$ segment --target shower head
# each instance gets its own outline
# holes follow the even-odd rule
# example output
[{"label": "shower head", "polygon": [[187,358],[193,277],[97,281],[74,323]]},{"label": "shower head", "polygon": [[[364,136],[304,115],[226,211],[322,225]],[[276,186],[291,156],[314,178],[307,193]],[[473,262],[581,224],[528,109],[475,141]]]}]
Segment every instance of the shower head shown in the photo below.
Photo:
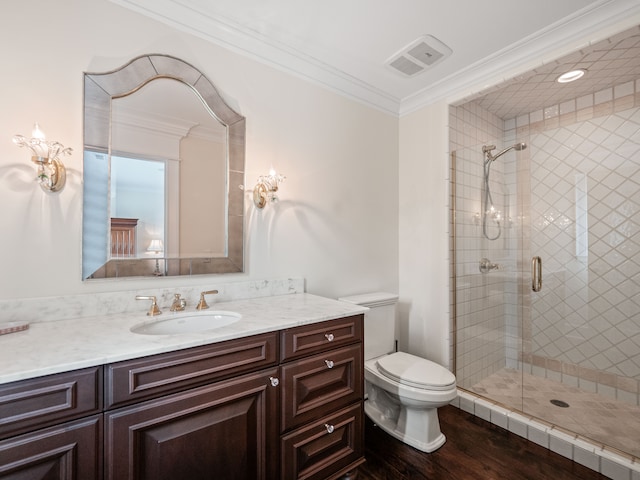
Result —
[{"label": "shower head", "polygon": [[491,153],[496,147],[493,145],[486,145],[482,147],[482,151],[487,157],[485,162],[491,162],[495,160],[499,157],[511,150],[514,149],[517,151],[525,150],[527,146],[526,143],[520,142],[504,149],[495,155]]}]

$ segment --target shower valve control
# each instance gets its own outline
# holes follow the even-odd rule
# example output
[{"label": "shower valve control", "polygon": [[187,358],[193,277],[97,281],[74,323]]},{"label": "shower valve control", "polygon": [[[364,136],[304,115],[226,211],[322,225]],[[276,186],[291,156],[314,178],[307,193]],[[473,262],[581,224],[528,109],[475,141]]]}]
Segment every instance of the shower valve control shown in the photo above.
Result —
[{"label": "shower valve control", "polygon": [[491,271],[492,270],[497,270],[501,269],[501,265],[499,264],[493,263],[487,258],[482,258],[479,265],[479,269],[481,273],[485,274]]}]

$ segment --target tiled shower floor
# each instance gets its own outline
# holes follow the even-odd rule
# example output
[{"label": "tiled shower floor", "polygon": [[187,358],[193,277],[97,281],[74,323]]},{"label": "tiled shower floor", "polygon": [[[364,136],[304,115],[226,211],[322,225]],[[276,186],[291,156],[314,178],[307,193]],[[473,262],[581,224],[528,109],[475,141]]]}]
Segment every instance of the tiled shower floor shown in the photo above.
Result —
[{"label": "tiled shower floor", "polygon": [[[640,407],[619,401],[594,393],[586,392],[576,387],[567,386],[558,382],[534,376],[511,369],[503,369],[473,386],[470,390],[494,401],[536,417],[600,443],[610,446],[640,458]],[[550,400],[560,400],[570,405],[565,408],[553,405]]]}]

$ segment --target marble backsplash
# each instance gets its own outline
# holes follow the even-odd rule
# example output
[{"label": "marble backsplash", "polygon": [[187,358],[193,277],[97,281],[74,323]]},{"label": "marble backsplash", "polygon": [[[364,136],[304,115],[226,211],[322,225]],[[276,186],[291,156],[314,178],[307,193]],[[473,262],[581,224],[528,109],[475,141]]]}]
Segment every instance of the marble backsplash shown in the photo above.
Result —
[{"label": "marble backsplash", "polygon": [[107,315],[149,311],[150,301],[134,299],[138,295],[155,295],[160,308],[167,312],[177,292],[187,301],[187,310],[194,310],[199,300],[201,291],[218,290],[219,294],[206,296],[207,303],[212,307],[217,303],[252,298],[300,293],[304,293],[304,278],[286,278],[284,279],[268,279],[239,282],[218,282],[212,281],[202,285],[193,286],[148,288],[136,290],[70,295],[66,296],[0,300],[0,323],[17,321],[31,323]]}]

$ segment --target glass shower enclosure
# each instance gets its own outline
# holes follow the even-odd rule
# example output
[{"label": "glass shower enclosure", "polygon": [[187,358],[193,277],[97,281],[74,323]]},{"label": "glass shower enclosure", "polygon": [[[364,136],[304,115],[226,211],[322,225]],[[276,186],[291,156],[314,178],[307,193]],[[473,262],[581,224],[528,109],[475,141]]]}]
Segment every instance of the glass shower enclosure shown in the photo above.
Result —
[{"label": "glass shower enclosure", "polygon": [[[524,138],[516,138],[516,129],[504,135],[498,146],[480,144],[455,150],[452,154],[452,260],[454,295],[455,372],[460,387],[511,409],[515,409],[595,442],[640,458],[640,418],[639,395],[640,373],[640,108],[631,108],[547,129],[530,129]],[[495,158],[507,146],[526,144],[526,148],[512,148]]]}]

